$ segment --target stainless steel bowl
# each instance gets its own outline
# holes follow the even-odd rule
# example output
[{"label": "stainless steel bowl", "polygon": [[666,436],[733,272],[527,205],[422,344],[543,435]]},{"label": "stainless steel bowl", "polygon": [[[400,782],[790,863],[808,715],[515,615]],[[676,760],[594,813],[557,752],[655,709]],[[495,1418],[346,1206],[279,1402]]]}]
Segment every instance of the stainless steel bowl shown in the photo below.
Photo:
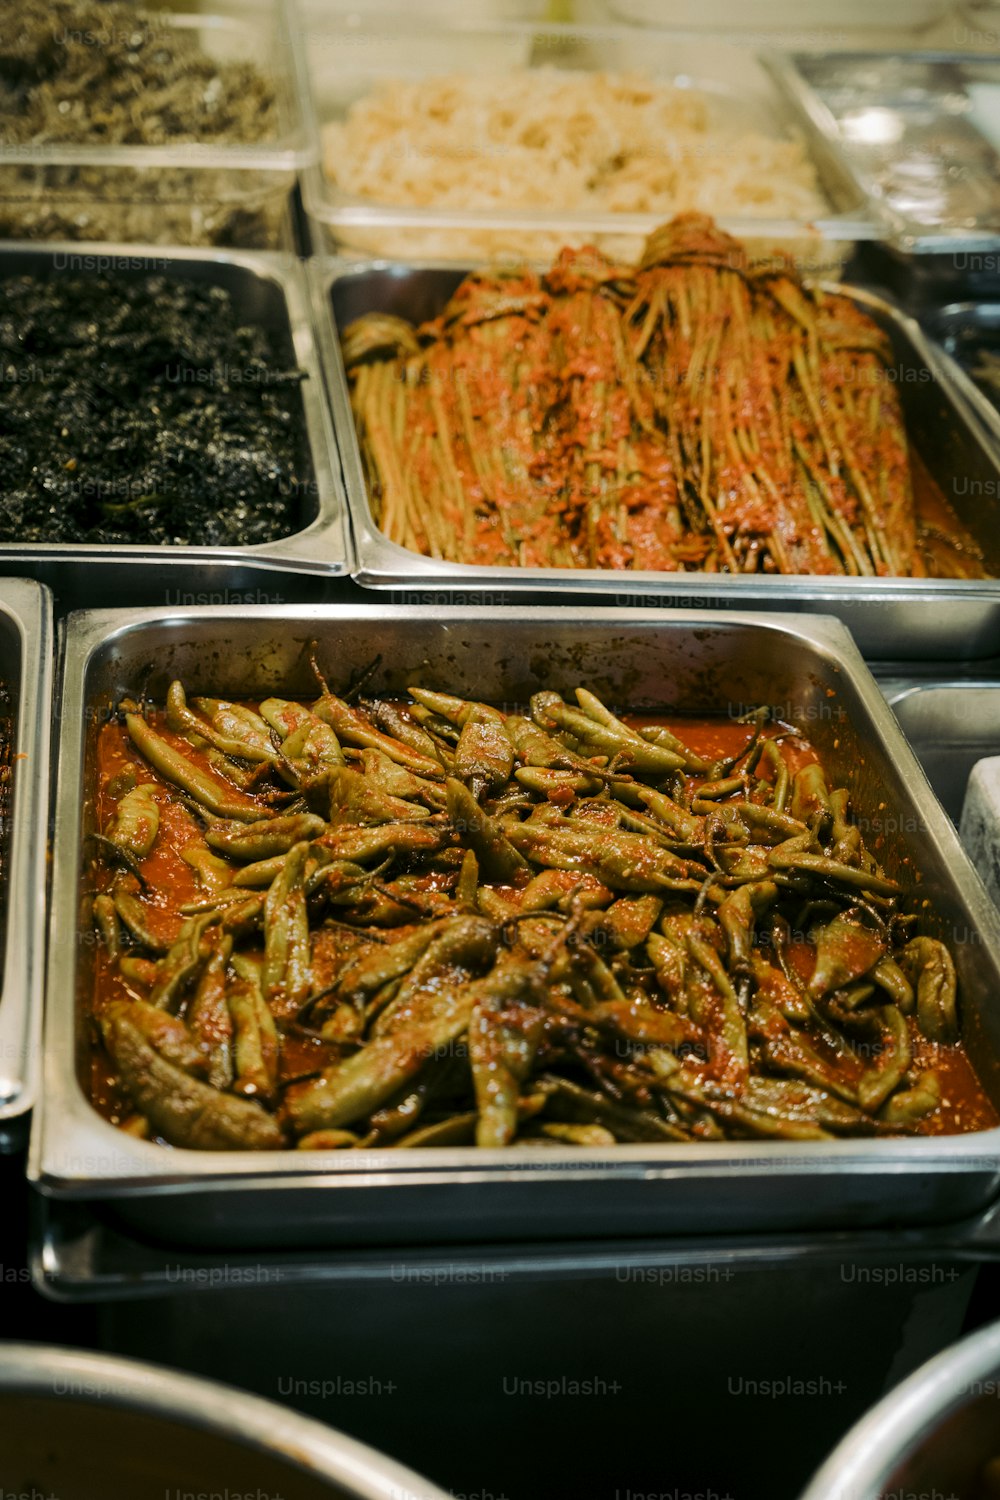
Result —
[{"label": "stainless steel bowl", "polygon": [[980,1500],[989,1492],[982,1487],[983,1467],[1000,1456],[1000,1323],[994,1323],[952,1346],[928,1362],[881,1401],[845,1437],[813,1479],[800,1500],[897,1500],[904,1496],[925,1496],[929,1500]]},{"label": "stainless steel bowl", "polygon": [[0,1343],[0,1471],[4,1493],[55,1496],[60,1500],[155,1500],[192,1493],[288,1500],[449,1500],[440,1489],[375,1451],[318,1422],[244,1392],[138,1361],[50,1346]]}]

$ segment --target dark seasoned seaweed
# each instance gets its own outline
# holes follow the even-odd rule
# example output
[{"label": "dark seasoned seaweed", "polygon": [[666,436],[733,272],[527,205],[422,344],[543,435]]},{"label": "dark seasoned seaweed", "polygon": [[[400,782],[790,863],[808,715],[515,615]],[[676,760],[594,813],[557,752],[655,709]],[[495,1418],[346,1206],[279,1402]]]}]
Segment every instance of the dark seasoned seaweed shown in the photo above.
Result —
[{"label": "dark seasoned seaweed", "polygon": [[90,1017],[105,1046],[94,1058],[95,1103],[128,1132],[186,1148],[317,1150],[477,1143],[482,1148],[740,1139],[808,1141],[991,1128],[997,1116],[959,1048],[958,979],[947,947],[903,918],[904,887],[887,876],[852,818],[848,788],[829,785],[809,743],[759,710],[691,744],[683,724],[627,721],[583,686],[573,707],[552,690],[535,693],[524,715],[413,684],[408,700],[347,700],[333,693],[312,661],[323,692],[311,706],[273,696],[242,704],[169,686],[163,715],[122,704],[124,719],[99,731],[92,912],[103,953]]},{"label": "dark seasoned seaweed", "polygon": [[8,278],[0,292],[0,539],[25,542],[139,543],[222,546],[263,543],[299,529],[299,496],[309,468],[299,389],[300,375],[266,331],[242,324],[228,291],[162,276],[60,276]]}]

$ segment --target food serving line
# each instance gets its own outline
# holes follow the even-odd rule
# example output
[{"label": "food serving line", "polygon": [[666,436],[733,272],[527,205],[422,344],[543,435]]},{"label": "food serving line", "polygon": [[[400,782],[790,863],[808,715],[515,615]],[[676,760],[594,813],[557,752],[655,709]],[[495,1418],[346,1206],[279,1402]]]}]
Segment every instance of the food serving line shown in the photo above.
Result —
[{"label": "food serving line", "polygon": [[[973,763],[996,752],[1000,727],[1000,583],[967,579],[725,577],[444,563],[388,541],[377,527],[340,350],[341,331],[364,313],[436,317],[471,262],[464,254],[377,258],[372,235],[467,234],[645,235],[664,215],[491,213],[358,202],[324,177],[318,143],[324,114],[386,73],[498,66],[637,67],[709,89],[717,113],[803,137],[831,212],[819,222],[739,215],[725,227],[836,275],[889,338],[908,435],[996,576],[1000,430],[983,371],[1000,234],[986,191],[996,160],[984,131],[1000,62],[949,48],[916,62],[910,34],[888,50],[799,57],[784,47],[634,26],[453,22],[445,29],[342,12],[233,7],[206,19],[155,12],[222,58],[247,56],[274,79],[280,121],[270,139],[250,144],[0,147],[15,233],[0,250],[0,279],[160,275],[221,291],[298,371],[305,454],[294,493],[297,530],[252,546],[0,539],[0,653],[14,769],[4,821],[7,901],[0,1029],[4,1149],[20,1153],[31,1128],[31,1275],[47,1298],[93,1305],[100,1347],[224,1380],[304,1411],[373,1444],[458,1495],[615,1497],[648,1494],[795,1495],[855,1420],[885,1392],[961,1333],[979,1269],[1000,1257],[998,1133],[822,1142],[722,1141],[520,1151],[193,1153],[134,1138],[99,1118],[84,1090],[85,1009],[98,953],[88,909],[96,819],[95,732],[129,693],[161,701],[174,678],[203,693],[310,695],[309,644],[344,683],[380,656],[387,689],[401,691],[417,676],[462,695],[505,704],[597,675],[610,702],[638,701],[705,713],[713,703],[779,704],[850,784],[857,819],[893,840],[890,874],[914,862],[941,933],[953,934],[966,1046],[988,1096],[1000,1103],[1000,919],[955,833]],[[924,173],[904,176],[890,154],[902,141]],[[988,880],[989,823],[976,855]],[[975,1319],[995,1283],[983,1270]],[[298,175],[305,209],[288,202]]]}]

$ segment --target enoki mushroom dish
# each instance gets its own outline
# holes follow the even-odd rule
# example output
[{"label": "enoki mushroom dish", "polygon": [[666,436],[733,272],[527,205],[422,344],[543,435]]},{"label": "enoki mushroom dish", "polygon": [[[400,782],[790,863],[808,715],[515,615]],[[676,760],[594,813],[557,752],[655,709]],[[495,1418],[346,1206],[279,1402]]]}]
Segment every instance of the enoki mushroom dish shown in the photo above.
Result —
[{"label": "enoki mushroom dish", "polygon": [[275,697],[245,703],[191,694],[175,680],[163,708],[126,699],[98,733],[96,826],[86,846],[97,953],[90,1014],[90,1097],[106,1118],[136,1136],[181,1148],[262,1150],[453,1146],[548,1148],[741,1139],[800,1141],[978,1130],[998,1123],[960,1042],[956,973],[948,947],[919,927],[905,858],[887,859],[887,839],[864,840],[846,788],[831,782],[810,742],[763,707],[736,721],[631,714],[582,687],[502,708],[414,685],[406,696],[366,696],[366,678],[338,697],[316,672],[320,695],[309,704]]}]

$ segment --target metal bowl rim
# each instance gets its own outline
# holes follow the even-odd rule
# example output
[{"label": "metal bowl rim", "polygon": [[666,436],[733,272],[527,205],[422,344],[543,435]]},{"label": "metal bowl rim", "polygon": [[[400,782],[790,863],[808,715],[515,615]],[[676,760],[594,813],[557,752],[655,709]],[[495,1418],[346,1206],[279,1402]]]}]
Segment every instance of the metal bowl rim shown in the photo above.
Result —
[{"label": "metal bowl rim", "polygon": [[[307,1474],[342,1485],[349,1500],[449,1500],[435,1485],[338,1430],[268,1400],[225,1385],[141,1361],[60,1346],[0,1342],[0,1392],[58,1399],[62,1393],[83,1401],[105,1401],[119,1409],[184,1424],[279,1459]],[[63,1393],[53,1388],[58,1380],[80,1388]]]},{"label": "metal bowl rim", "polygon": [[984,1377],[1000,1375],[1000,1322],[993,1323],[946,1349],[922,1366],[867,1413],[833,1451],[801,1495],[799,1500],[879,1500],[885,1483],[923,1441],[932,1438],[937,1427],[969,1397],[969,1388]]}]

